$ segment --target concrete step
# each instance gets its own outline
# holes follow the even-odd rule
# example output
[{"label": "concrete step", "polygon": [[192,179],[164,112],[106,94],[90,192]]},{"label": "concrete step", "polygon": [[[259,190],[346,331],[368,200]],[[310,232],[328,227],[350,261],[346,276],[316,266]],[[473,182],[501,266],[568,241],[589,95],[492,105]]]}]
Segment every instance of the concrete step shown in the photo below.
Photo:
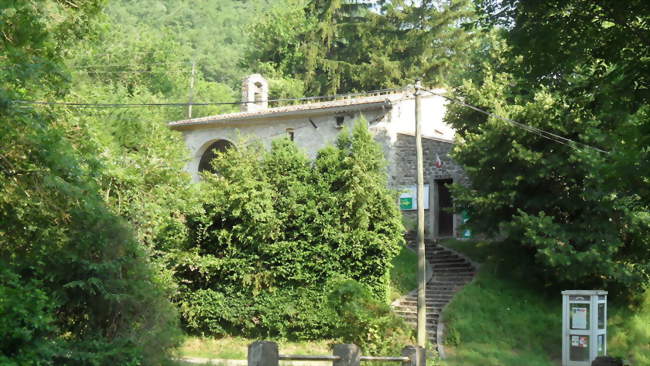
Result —
[{"label": "concrete step", "polygon": [[[470,262],[453,252],[426,239],[425,244],[425,255],[433,271],[433,276],[426,286],[427,332],[430,340],[435,342],[437,324],[441,311],[453,299],[453,294],[473,279],[476,270]],[[417,294],[412,294],[401,298],[393,310],[408,323],[415,327],[417,318]],[[415,237],[406,237],[407,241],[412,249],[416,248]]]},{"label": "concrete step", "polygon": [[[415,309],[396,309],[395,312],[401,316],[406,318],[410,318],[417,317],[417,310]],[[427,309],[426,314],[427,318],[427,322],[436,322],[440,315],[440,312],[434,309]]]},{"label": "concrete step", "polygon": [[[426,294],[425,292],[425,297],[427,301],[440,301],[447,302],[451,300],[451,293],[441,292],[434,293],[428,290]],[[418,297],[417,294],[413,294],[405,297],[402,299],[409,300],[417,300]]]},{"label": "concrete step", "polygon": [[434,257],[432,258],[428,258],[429,262],[432,266],[437,266],[441,264],[465,264],[471,267],[471,264],[465,260],[461,258],[438,258]]},{"label": "concrete step", "polygon": [[448,277],[444,276],[436,276],[436,280],[435,283],[432,283],[433,286],[452,287],[459,285],[464,285],[471,281],[473,278],[473,276],[452,276]]},{"label": "concrete step", "polygon": [[[417,301],[402,301],[401,303],[396,305],[394,308],[397,309],[408,309],[408,311],[412,311],[415,312],[417,308]],[[427,302],[425,306],[432,309],[436,310],[437,313],[442,307],[442,306],[446,305],[446,302],[442,302],[433,304]]]},{"label": "concrete step", "polygon": [[[402,300],[397,306],[396,304],[396,308],[405,307],[412,307],[415,309],[417,306],[417,301],[415,300]],[[427,301],[425,306],[430,307],[436,309],[441,309],[449,302],[447,301],[443,301],[433,302]]]},{"label": "concrete step", "polygon": [[460,269],[472,271],[473,269],[474,268],[470,264],[465,262],[461,263],[457,263],[441,262],[442,263],[432,264],[432,266],[434,270],[445,269]]}]

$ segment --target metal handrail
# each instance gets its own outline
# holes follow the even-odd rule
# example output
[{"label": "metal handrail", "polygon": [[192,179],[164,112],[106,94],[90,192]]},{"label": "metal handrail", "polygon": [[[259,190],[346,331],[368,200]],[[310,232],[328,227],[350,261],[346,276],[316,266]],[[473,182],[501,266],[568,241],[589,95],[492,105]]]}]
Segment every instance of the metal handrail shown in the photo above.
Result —
[{"label": "metal handrail", "polygon": [[[285,355],[281,354],[277,356],[279,360],[307,361],[337,361],[341,359],[340,356],[328,355]],[[383,362],[405,362],[410,361],[410,357],[400,356],[395,357],[389,356],[360,356],[360,361]]]},{"label": "metal handrail", "polygon": [[340,356],[328,355],[283,355],[281,354],[277,356],[279,360],[284,360],[307,361],[337,361],[341,359]]},{"label": "metal handrail", "polygon": [[361,356],[359,361],[367,361],[388,362],[405,362],[410,361],[410,357],[400,356],[396,357],[386,356]]}]

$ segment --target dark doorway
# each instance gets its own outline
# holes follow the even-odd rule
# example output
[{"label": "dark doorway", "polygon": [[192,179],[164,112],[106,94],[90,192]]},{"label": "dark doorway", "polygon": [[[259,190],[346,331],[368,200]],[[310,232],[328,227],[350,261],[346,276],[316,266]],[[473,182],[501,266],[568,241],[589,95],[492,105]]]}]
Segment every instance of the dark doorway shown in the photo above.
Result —
[{"label": "dark doorway", "polygon": [[453,236],[453,215],[452,211],[453,203],[451,193],[448,186],[454,181],[451,179],[446,179],[444,180],[437,180],[436,182],[438,194],[438,236]]},{"label": "dark doorway", "polygon": [[203,154],[200,160],[198,170],[200,172],[207,171],[215,173],[215,171],[211,164],[212,162],[219,152],[224,152],[230,147],[234,146],[232,143],[226,140],[217,140],[210,145]]}]

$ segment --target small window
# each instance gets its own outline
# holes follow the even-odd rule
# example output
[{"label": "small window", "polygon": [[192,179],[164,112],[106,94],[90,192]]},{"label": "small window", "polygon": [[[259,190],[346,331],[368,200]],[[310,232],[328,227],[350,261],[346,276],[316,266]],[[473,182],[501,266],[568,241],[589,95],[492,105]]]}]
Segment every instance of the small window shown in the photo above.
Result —
[{"label": "small window", "polygon": [[289,129],[286,129],[287,136],[290,141],[294,141],[295,135],[294,130],[291,128],[287,128]]},{"label": "small window", "polygon": [[344,121],[345,117],[343,116],[337,116],[336,119],[336,128],[343,128]]}]

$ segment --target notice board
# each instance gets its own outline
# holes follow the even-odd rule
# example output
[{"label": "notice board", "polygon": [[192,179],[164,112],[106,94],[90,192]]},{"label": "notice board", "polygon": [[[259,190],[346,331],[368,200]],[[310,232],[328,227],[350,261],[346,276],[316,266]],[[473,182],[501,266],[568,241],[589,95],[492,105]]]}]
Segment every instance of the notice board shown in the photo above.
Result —
[{"label": "notice board", "polygon": [[[415,185],[402,187],[400,190],[401,193],[399,199],[399,205],[401,210],[417,210],[417,186]],[[424,184],[424,210],[429,209],[429,184]]]}]

